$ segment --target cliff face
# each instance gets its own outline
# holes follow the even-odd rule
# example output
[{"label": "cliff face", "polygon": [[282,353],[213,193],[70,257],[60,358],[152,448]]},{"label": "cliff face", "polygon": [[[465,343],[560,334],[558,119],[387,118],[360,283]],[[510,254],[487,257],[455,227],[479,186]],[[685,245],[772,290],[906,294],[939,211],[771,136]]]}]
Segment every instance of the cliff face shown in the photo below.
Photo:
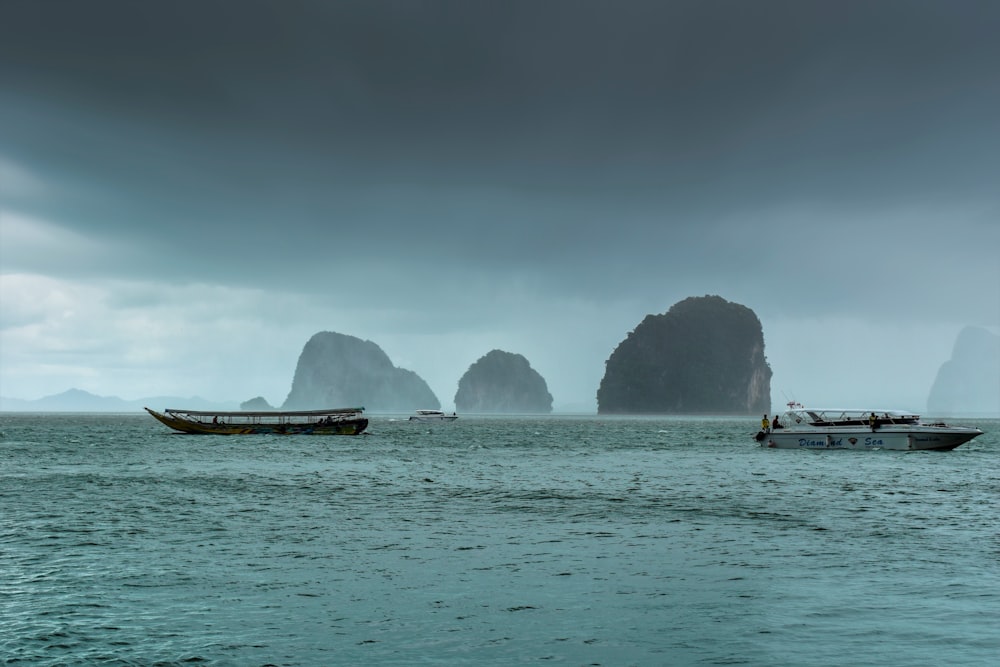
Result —
[{"label": "cliff face", "polygon": [[314,335],[306,344],[299,358],[290,392],[283,406],[286,410],[343,407],[365,407],[368,411],[407,412],[422,408],[439,409],[441,404],[425,381],[414,372],[395,367],[387,355],[373,342],[333,332],[322,332]]},{"label": "cliff face", "polygon": [[762,414],[770,411],[770,383],[772,372],[766,361],[761,323],[753,311],[742,305],[729,302],[717,296],[690,297],[676,304],[665,314],[648,316],[620,343],[606,363],[606,371],[597,393],[598,412],[602,414]]},{"label": "cliff face", "polygon": [[975,327],[966,327],[959,333],[954,346],[951,358],[940,367],[927,401],[927,413],[940,416],[945,415],[977,414],[994,416],[1000,415],[1000,337],[983,328]]},{"label": "cliff face", "polygon": [[550,413],[552,408],[552,398],[544,378],[532,368],[524,356],[498,350],[493,350],[473,364],[461,378],[455,398],[456,409],[461,412],[490,413]]}]

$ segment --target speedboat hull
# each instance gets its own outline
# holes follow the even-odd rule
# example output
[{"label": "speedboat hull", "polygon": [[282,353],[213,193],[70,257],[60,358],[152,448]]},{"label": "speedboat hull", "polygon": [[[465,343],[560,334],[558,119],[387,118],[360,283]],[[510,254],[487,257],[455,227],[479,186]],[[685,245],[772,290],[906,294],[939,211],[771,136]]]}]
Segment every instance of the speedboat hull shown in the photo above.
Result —
[{"label": "speedboat hull", "polygon": [[917,414],[894,411],[807,409],[792,401],[780,422],[776,416],[773,428],[758,432],[755,438],[763,447],[787,449],[922,450],[943,451],[951,450],[982,434],[981,430],[973,427],[949,425],[939,421],[929,422],[921,421]]},{"label": "speedboat hull", "polygon": [[440,410],[428,409],[423,409],[421,410],[417,410],[415,414],[409,417],[410,421],[426,422],[447,421],[453,421],[458,418],[457,413],[447,414]]},{"label": "speedboat hull", "polygon": [[919,450],[947,451],[955,448],[971,440],[982,433],[979,429],[947,426],[937,427],[928,426],[916,429],[902,430],[893,430],[831,429],[824,432],[813,431],[807,432],[795,430],[779,430],[764,434],[760,445],[771,448],[792,449]]}]

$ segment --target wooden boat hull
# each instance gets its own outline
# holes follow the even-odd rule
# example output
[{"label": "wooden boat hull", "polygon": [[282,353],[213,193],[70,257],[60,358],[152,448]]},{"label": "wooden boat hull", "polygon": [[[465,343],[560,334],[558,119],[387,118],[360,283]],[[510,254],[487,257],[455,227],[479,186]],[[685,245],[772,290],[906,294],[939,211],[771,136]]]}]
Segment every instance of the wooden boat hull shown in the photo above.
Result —
[{"label": "wooden boat hull", "polygon": [[150,415],[165,425],[181,433],[207,435],[241,435],[254,434],[277,435],[359,435],[368,427],[369,421],[366,417],[339,418],[327,423],[316,421],[294,421],[290,420],[278,421],[281,416],[275,415],[275,421],[259,420],[255,422],[248,420],[237,423],[215,423],[192,418],[185,418],[145,408]]}]

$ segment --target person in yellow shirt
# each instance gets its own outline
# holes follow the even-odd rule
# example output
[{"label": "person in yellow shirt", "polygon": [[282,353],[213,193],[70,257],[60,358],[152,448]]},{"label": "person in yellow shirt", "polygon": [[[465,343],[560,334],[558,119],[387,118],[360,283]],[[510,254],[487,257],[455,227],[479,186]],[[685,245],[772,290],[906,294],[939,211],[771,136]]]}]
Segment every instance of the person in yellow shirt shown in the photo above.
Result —
[{"label": "person in yellow shirt", "polygon": [[763,416],[761,423],[761,427],[764,432],[769,432],[770,428],[770,423],[768,419],[766,412]]}]

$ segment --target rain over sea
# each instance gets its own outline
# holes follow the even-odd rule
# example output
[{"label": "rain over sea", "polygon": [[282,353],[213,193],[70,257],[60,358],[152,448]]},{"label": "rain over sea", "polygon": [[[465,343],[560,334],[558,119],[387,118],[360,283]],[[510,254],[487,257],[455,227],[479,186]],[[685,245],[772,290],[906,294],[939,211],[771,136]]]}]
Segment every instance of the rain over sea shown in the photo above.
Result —
[{"label": "rain over sea", "polygon": [[366,436],[176,436],[147,416],[2,414],[0,426],[0,665],[470,665],[474,664],[891,666],[996,665],[1000,659],[1000,420],[955,420],[980,426],[985,434],[951,452],[802,451],[762,449],[751,439],[759,425],[754,418],[463,417],[451,424],[421,424],[375,414]]}]

